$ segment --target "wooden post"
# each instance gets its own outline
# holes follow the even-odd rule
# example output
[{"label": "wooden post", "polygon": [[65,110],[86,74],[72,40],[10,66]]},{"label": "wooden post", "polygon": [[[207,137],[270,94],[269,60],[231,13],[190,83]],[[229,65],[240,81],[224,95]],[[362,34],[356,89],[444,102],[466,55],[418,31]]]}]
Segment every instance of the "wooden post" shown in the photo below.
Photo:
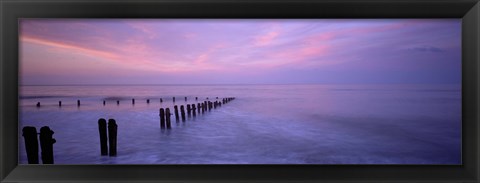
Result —
[{"label": "wooden post", "polygon": [[150,102],[150,100],[148,99],[146,101],[148,105]]},{"label": "wooden post", "polygon": [[26,153],[27,153],[28,163],[29,164],[39,164],[38,151],[38,147],[37,132],[35,127],[29,126],[25,126],[22,130],[23,134],[21,135],[24,137]]},{"label": "wooden post", "polygon": [[196,102],[198,99],[198,97],[195,97]]},{"label": "wooden post", "polygon": [[37,102],[36,107],[40,107],[40,102]]},{"label": "wooden post", "polygon": [[170,109],[168,108],[166,108],[166,123],[167,129],[171,129],[171,125],[170,116],[171,116]]},{"label": "wooden post", "polygon": [[77,100],[77,106],[80,106],[80,100]]},{"label": "wooden post", "polygon": [[215,98],[218,99],[218,97]]},{"label": "wooden post", "polygon": [[107,124],[105,119],[101,118],[98,120],[98,124],[100,139],[101,155],[108,155],[107,135]]},{"label": "wooden post", "polygon": [[117,100],[117,105],[119,105],[119,100]]},{"label": "wooden post", "polygon": [[187,97],[185,97],[185,101],[187,101]]},{"label": "wooden post", "polygon": [[62,102],[60,100],[59,102],[59,107],[63,106],[62,105]]},{"label": "wooden post", "polygon": [[103,101],[103,105],[105,106],[106,105],[106,101],[104,99]]},{"label": "wooden post", "polygon": [[207,106],[208,102],[206,100],[204,103],[204,111],[207,111]]},{"label": "wooden post", "polygon": [[181,114],[182,122],[185,122],[185,109],[183,105],[180,106]]},{"label": "wooden post", "polygon": [[160,103],[164,102],[163,101],[162,97],[161,99],[160,97]]},{"label": "wooden post", "polygon": [[136,104],[135,103],[135,99],[132,99],[132,105]]},{"label": "wooden post", "polygon": [[113,119],[109,119],[108,122],[108,131],[109,149],[109,156],[116,156],[117,152],[117,129],[118,127],[115,120]]},{"label": "wooden post", "polygon": [[178,106],[176,105],[174,106],[174,110],[176,121],[177,123],[179,120]]},{"label": "wooden post", "polygon": [[189,104],[187,104],[187,114],[190,115],[191,113],[191,105]]},{"label": "wooden post", "polygon": [[173,97],[173,102],[175,102],[175,97]]},{"label": "wooden post", "polygon": [[55,133],[47,126],[45,126],[40,129],[40,142],[42,153],[41,151],[43,165],[44,164],[54,164],[53,148],[53,144],[57,141],[51,137]]},{"label": "wooden post", "polygon": [[165,112],[163,108],[160,108],[160,125],[161,129],[165,129]]},{"label": "wooden post", "polygon": [[197,104],[198,112],[200,115],[201,108],[201,104],[199,103]]}]

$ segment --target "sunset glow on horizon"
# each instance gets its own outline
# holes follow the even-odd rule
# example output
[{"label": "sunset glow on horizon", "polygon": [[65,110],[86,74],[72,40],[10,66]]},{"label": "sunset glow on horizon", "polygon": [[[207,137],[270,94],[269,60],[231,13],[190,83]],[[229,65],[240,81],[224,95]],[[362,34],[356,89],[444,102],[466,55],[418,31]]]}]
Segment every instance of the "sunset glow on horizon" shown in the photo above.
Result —
[{"label": "sunset glow on horizon", "polygon": [[91,84],[296,84],[309,83],[332,84],[461,84],[461,19],[349,19],[285,20],[195,19],[21,19],[20,24],[20,80],[22,85]]}]

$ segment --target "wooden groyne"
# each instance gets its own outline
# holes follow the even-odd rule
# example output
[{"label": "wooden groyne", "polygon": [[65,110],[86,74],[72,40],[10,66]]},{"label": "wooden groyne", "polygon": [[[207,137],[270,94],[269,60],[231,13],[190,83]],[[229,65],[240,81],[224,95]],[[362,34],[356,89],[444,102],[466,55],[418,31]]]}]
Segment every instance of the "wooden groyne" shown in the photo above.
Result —
[{"label": "wooden groyne", "polygon": [[[21,135],[24,137],[26,153],[27,153],[28,164],[39,164],[39,147],[38,145],[40,142],[42,163],[45,164],[54,164],[53,145],[56,141],[52,137],[54,133],[48,126],[45,126],[40,129],[40,133],[37,133],[36,127],[29,126],[25,126],[22,130],[23,134]],[[38,139],[38,135],[40,136]]]}]

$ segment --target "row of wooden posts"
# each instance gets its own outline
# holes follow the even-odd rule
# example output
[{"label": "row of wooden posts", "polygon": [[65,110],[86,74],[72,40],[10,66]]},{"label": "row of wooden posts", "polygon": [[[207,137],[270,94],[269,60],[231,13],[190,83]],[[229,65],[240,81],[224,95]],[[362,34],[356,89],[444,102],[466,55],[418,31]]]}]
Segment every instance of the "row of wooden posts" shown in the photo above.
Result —
[{"label": "row of wooden posts", "polygon": [[[100,150],[102,156],[117,156],[117,132],[118,126],[114,119],[109,119],[107,127],[107,121],[103,118],[98,119],[98,125],[100,140]],[[54,164],[53,155],[53,144],[57,141],[51,137],[55,133],[47,126],[45,126],[40,129],[40,139],[42,160],[43,164]],[[25,145],[29,164],[39,164],[38,155],[38,147],[37,132],[35,127],[27,126],[23,128],[23,134],[25,141]],[[198,114],[206,112],[221,106],[235,99],[233,96],[228,98],[224,98],[220,101],[210,102],[212,101],[204,101],[203,103],[191,104],[187,104],[186,106],[188,117],[192,114],[195,116],[198,110]],[[160,107],[160,125],[161,129],[171,129],[171,123],[170,116],[172,115],[169,108],[164,109]],[[180,112],[182,121],[185,122],[185,109],[182,104],[180,107]],[[180,117],[177,104],[174,107],[176,121],[179,122]],[[132,104],[136,103],[134,99],[132,99]],[[76,101],[80,106],[80,100]],[[173,101],[175,101],[175,97],[173,97]],[[185,101],[187,101],[187,97],[185,97]],[[150,103],[148,99],[146,103]],[[58,103],[61,107],[61,102]],[[40,102],[36,105],[39,106]],[[197,96],[195,100],[198,100]]]},{"label": "row of wooden posts", "polygon": [[[81,105],[81,101],[79,100],[77,100],[77,106],[80,106]],[[36,107],[41,107],[41,103],[39,102],[37,102]],[[63,106],[62,105],[62,101],[59,101],[58,104],[59,107]],[[133,97],[132,101],[132,105],[136,104],[135,103],[135,99]],[[146,103],[150,103],[150,99],[146,99]],[[120,100],[118,100],[116,102],[118,106],[120,104]],[[163,99],[161,97],[160,99],[160,103],[163,103]],[[104,99],[103,101],[103,105],[106,105],[106,101]],[[172,99],[175,104],[175,97],[172,98]],[[195,97],[196,102],[198,99],[198,97]],[[185,101],[187,101],[187,99],[189,98],[185,97]],[[209,98],[207,97],[206,99],[208,100]],[[215,98],[218,99],[218,97]]]},{"label": "row of wooden posts", "polygon": [[[202,114],[206,112],[207,111],[211,111],[212,108],[216,108],[222,106],[220,105],[225,104],[235,99],[234,97],[229,97],[231,98],[223,98],[221,102],[219,101],[212,102],[210,101],[205,101],[202,103],[192,104],[188,104],[186,105],[187,113],[189,117],[193,114],[194,118],[196,115],[198,109],[198,114],[202,113]],[[171,117],[169,117],[173,114],[171,113],[169,108],[160,108],[159,112],[160,120],[160,128],[163,129],[168,128],[166,129],[171,129]],[[181,121],[180,120],[180,116],[181,114],[181,118],[182,122],[185,122],[185,108],[182,104],[180,107],[180,115],[179,114],[178,106],[176,104],[174,107],[174,113],[176,121],[177,122]]]},{"label": "row of wooden posts", "polygon": [[36,127],[29,126],[25,126],[22,130],[23,134],[22,135],[24,138],[28,161],[29,164],[39,164],[39,155],[38,140],[37,136],[39,135],[40,144],[41,148],[41,158],[43,164],[54,164],[53,145],[56,141],[56,140],[52,138],[54,132],[47,126],[40,128],[40,133],[37,133]]}]

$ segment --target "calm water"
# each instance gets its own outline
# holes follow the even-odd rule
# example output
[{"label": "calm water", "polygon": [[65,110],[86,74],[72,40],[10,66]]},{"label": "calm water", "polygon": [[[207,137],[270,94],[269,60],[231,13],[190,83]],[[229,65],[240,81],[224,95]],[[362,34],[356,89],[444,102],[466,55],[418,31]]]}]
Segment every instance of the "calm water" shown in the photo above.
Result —
[{"label": "calm water", "polygon": [[[56,164],[457,164],[461,163],[461,97],[460,86],[444,85],[212,85],[183,86],[164,85],[160,86],[21,86],[19,137],[20,163],[25,164],[27,160],[21,130],[22,126],[49,127],[55,132],[54,156]],[[233,101],[209,112],[192,117],[183,122],[176,123],[173,116],[171,130],[160,130],[158,109],[168,107],[173,110],[172,96],[176,97],[175,106],[201,102],[208,96],[211,102],[216,97],[237,97]],[[99,118],[114,118],[118,125],[118,142],[117,157],[100,156],[99,136],[97,122]],[[76,99],[81,100],[82,106],[76,107]],[[135,105],[130,104],[132,97],[136,99]],[[36,102],[43,104],[40,108],[35,107]],[[62,107],[57,106],[60,99],[63,103]],[[146,99],[150,99],[150,104],[146,104]],[[106,105],[101,104],[106,99]],[[115,104],[120,99],[120,105]],[[186,95],[188,101],[183,100]]]}]

